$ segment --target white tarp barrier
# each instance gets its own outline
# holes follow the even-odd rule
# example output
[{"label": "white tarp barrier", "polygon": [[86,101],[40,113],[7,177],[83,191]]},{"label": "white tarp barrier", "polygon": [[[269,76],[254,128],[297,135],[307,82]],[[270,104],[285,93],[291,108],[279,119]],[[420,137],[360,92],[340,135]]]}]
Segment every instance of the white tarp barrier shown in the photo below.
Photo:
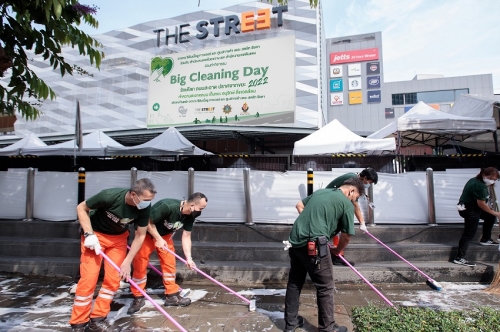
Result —
[{"label": "white tarp barrier", "polygon": [[[206,195],[208,199],[208,203],[202,214],[197,220],[207,222],[236,223],[245,223],[245,204],[243,180],[243,169],[218,169],[217,172],[196,172],[194,192],[201,192]],[[262,207],[252,205],[253,209],[258,209]]]},{"label": "white tarp barrier", "polygon": [[[410,172],[401,174],[393,174],[379,173],[379,182],[373,187],[375,208],[374,215],[376,224],[428,224],[427,180],[425,172]],[[307,195],[307,172],[292,171],[284,173],[276,172],[250,171],[252,214],[254,223],[293,224],[298,214],[295,208],[296,203]],[[195,172],[195,190],[207,195],[209,203],[198,220],[200,222],[231,223],[245,223],[246,217],[243,177],[243,169],[220,169],[216,172]],[[78,172],[35,172],[35,187],[34,218],[57,221],[76,220]],[[462,223],[463,219],[457,214],[456,205],[466,182],[478,173],[479,169],[465,169],[434,173],[435,207],[437,223]],[[27,172],[23,170],[18,172],[0,172],[0,185],[3,189],[0,204],[0,218],[21,219],[25,218],[25,205]],[[138,171],[137,178],[150,178],[156,186],[158,191],[153,203],[165,198],[187,199],[188,183],[188,172],[152,172]],[[106,188],[130,188],[130,171],[116,171],[112,172],[86,172],[86,199]],[[358,172],[362,170],[357,168],[345,168],[314,173],[314,191],[323,188],[333,179],[348,172]],[[361,209],[366,221],[368,209],[366,201],[360,199]],[[496,188],[497,196],[500,191]]]},{"label": "white tarp barrier", "polygon": [[76,220],[76,209],[78,194],[78,172],[35,172],[33,216],[36,219],[55,221]]},{"label": "white tarp barrier", "polygon": [[[131,184],[131,171],[109,171],[107,172],[86,172],[85,200],[105,189],[114,188],[125,188],[129,189]],[[140,176],[138,170],[137,178],[139,179],[142,177],[148,177],[146,172],[144,172],[146,176]]]},{"label": "white tarp barrier", "polygon": [[22,171],[16,171],[0,172],[0,186],[1,190],[0,197],[0,218],[7,219],[21,219],[25,218],[26,206],[27,175],[27,169]]},{"label": "white tarp barrier", "polygon": [[426,172],[411,172],[411,173],[395,174],[385,174],[379,173],[378,183],[373,187],[374,196],[373,200],[376,207],[374,211],[375,224],[425,224],[428,222],[427,201]]},{"label": "white tarp barrier", "polygon": [[[154,172],[150,173],[150,179],[155,185],[157,189],[157,193],[152,203],[153,204],[164,198],[180,199],[181,200],[188,198],[188,171],[172,171],[170,172]],[[196,186],[198,181],[200,181],[200,172],[197,172],[195,176],[195,186]],[[207,197],[211,203],[210,197]],[[140,178],[138,174],[138,179]],[[195,192],[197,191],[195,187]],[[204,212],[202,215],[204,216]]]}]

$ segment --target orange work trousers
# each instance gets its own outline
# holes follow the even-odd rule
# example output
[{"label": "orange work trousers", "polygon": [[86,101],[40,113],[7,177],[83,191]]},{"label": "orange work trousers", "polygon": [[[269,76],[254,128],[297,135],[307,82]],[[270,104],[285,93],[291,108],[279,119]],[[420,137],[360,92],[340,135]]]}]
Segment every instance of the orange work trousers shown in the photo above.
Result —
[{"label": "orange work trousers", "polygon": [[[90,318],[99,320],[105,319],[110,311],[110,305],[114,295],[119,288],[120,284],[119,272],[110,264],[106,260],[104,263],[104,279],[92,310],[92,301],[98,279],[103,258],[101,255],[96,255],[95,251],[84,246],[84,238],[82,235],[81,240],[81,248],[80,279],[77,285],[70,322],[72,326],[80,326],[88,322]],[[129,231],[119,235],[109,235],[97,232],[93,232],[98,237],[101,249],[116,265],[121,266],[127,254],[127,242]]]},{"label": "orange work trousers", "polygon": [[[179,292],[180,288],[175,282],[176,276],[176,259],[173,254],[163,249],[156,248],[154,239],[148,235],[145,239],[141,248],[134,258],[133,263],[133,269],[132,280],[143,290],[145,289],[147,278],[147,269],[150,257],[150,256],[155,249],[159,258],[163,276],[163,282],[165,289],[165,294],[173,294]],[[168,234],[161,237],[167,242],[167,246],[171,251],[175,252],[174,245],[172,238],[172,234]],[[131,286],[131,291],[135,297],[143,296],[138,290]]]},{"label": "orange work trousers", "polygon": [[[340,239],[341,234],[340,232],[334,236],[333,239],[333,244],[336,248],[338,246]],[[340,252],[340,255],[344,256],[344,252],[342,252],[344,251]]]}]

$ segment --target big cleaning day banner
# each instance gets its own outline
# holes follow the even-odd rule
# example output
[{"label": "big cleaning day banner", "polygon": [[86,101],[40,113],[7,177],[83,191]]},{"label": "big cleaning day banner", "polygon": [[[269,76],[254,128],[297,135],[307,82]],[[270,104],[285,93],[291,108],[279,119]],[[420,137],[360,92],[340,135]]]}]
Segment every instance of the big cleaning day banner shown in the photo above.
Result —
[{"label": "big cleaning day banner", "polygon": [[253,125],[272,123],[293,123],[295,106],[295,36],[289,36],[236,44],[213,49],[204,49],[190,52],[171,54],[165,57],[156,57],[151,60],[149,84],[147,127],[156,127],[201,124],[222,124],[227,123]]}]

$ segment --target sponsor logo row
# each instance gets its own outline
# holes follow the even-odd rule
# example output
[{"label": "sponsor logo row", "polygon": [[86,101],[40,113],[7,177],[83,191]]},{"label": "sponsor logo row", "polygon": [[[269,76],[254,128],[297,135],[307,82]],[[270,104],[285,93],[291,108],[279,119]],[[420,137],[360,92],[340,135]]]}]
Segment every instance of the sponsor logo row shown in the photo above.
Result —
[{"label": "sponsor logo row", "polygon": [[[371,75],[380,74],[380,64],[377,60],[377,62],[370,62],[366,63],[366,76]],[[361,67],[361,63],[351,64],[347,65],[347,76],[362,76]],[[330,78],[340,78],[344,76],[344,70],[343,65],[331,65],[330,68]]]},{"label": "sponsor logo row", "polygon": [[[380,89],[381,84],[380,83],[380,75],[375,76],[370,76],[366,77],[366,83],[367,89]],[[352,77],[347,79],[348,85],[348,90],[362,90],[362,81],[361,77]],[[330,79],[330,92],[335,92],[344,91],[344,83],[343,79]]]},{"label": "sponsor logo row", "polygon": [[[348,93],[348,101],[349,105],[362,104],[363,98],[362,91],[353,91]],[[371,91],[367,91],[366,98],[367,96],[367,103],[381,103],[381,90],[373,90]],[[331,106],[344,105],[344,96],[343,91],[339,93],[331,93]]]}]

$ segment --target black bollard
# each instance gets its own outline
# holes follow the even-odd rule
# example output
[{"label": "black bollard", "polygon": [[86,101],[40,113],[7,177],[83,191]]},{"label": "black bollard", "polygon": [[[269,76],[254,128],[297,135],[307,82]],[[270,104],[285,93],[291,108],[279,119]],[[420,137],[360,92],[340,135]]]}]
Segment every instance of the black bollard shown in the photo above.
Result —
[{"label": "black bollard", "polygon": [[85,168],[81,167],[78,170],[78,204],[79,204],[84,201],[85,201],[85,183],[86,181]]},{"label": "black bollard", "polygon": [[308,196],[312,195],[313,191],[313,169],[311,168],[310,167],[307,171],[307,196]]}]

